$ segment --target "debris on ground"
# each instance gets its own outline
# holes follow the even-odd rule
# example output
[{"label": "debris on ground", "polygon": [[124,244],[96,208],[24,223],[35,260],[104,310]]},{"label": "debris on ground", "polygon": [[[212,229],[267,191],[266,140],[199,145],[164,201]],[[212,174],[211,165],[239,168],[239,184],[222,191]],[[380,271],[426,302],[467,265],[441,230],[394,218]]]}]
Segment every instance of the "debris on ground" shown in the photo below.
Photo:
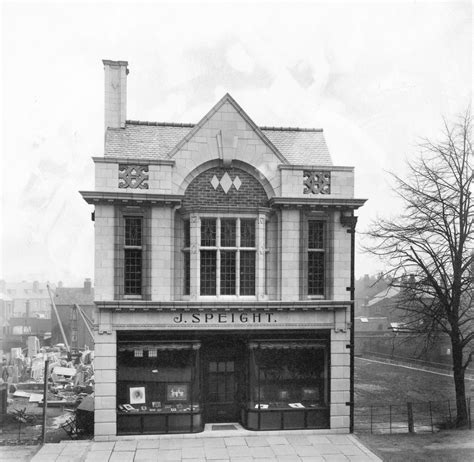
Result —
[{"label": "debris on ground", "polygon": [[61,343],[53,347],[42,347],[32,359],[23,354],[22,348],[13,348],[8,358],[4,357],[0,380],[0,415],[0,445],[37,443],[41,437],[44,394],[44,378],[45,362],[49,359],[47,390],[47,433],[55,433],[55,440],[62,435],[62,439],[84,437],[93,433],[93,409],[94,375],[93,360],[94,352],[88,349],[71,355]]}]

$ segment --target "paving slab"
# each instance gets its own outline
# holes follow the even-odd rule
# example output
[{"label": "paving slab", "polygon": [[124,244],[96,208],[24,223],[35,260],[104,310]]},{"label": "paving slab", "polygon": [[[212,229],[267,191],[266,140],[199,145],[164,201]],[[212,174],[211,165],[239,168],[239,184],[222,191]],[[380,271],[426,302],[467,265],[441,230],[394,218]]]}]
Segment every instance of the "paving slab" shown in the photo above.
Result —
[{"label": "paving slab", "polygon": [[247,446],[246,441],[244,437],[225,437],[224,440],[224,442],[227,447],[232,446]]},{"label": "paving slab", "polygon": [[[73,441],[62,444],[44,444],[32,459],[25,459],[24,462],[95,462],[175,462],[179,461],[190,462],[349,462],[381,461],[371,452],[354,435],[314,434],[307,432],[295,432],[286,434],[282,432],[260,432],[254,435],[243,429],[239,434],[218,432],[204,432],[200,434],[180,435],[165,435],[120,438],[116,442]],[[17,461],[22,458],[0,457],[2,461],[11,459]]]}]

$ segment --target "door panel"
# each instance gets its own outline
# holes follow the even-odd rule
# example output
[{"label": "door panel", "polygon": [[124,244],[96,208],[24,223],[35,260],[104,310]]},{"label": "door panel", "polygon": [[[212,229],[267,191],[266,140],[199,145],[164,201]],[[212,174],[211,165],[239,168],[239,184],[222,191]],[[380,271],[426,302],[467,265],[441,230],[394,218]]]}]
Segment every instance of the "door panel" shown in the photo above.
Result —
[{"label": "door panel", "polygon": [[202,366],[203,376],[203,386],[204,416],[206,422],[235,422],[240,420],[240,398],[243,385],[242,375],[243,353],[242,345],[237,342],[228,343],[216,342],[203,345],[203,362]]}]

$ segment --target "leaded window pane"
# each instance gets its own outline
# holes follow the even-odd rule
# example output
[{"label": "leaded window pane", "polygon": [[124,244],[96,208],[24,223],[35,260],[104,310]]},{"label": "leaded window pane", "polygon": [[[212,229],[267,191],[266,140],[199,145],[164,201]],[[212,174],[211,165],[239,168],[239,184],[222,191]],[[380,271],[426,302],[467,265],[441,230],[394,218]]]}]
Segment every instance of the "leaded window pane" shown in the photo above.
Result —
[{"label": "leaded window pane", "polygon": [[221,295],[236,295],[236,251],[220,251],[220,285],[221,283],[220,291]]},{"label": "leaded window pane", "polygon": [[308,252],[308,295],[324,295],[324,252]]},{"label": "leaded window pane", "polygon": [[184,247],[186,248],[190,247],[190,220],[184,220]]},{"label": "leaded window pane", "polygon": [[236,219],[221,219],[221,247],[236,247]]},{"label": "leaded window pane", "polygon": [[142,217],[125,217],[125,246],[142,246]]},{"label": "leaded window pane", "polygon": [[200,291],[201,295],[216,295],[216,250],[201,250],[200,255],[200,276],[201,284]]},{"label": "leaded window pane", "polygon": [[308,221],[308,249],[324,249],[324,223],[320,221]]},{"label": "leaded window pane", "polygon": [[240,295],[255,295],[255,251],[240,251]]},{"label": "leaded window pane", "polygon": [[241,219],[241,238],[240,247],[255,247],[255,220],[251,219]]},{"label": "leaded window pane", "polygon": [[201,219],[201,246],[212,246],[210,247],[216,246],[216,219]]},{"label": "leaded window pane", "polygon": [[184,253],[184,295],[190,295],[190,255],[189,251]]},{"label": "leaded window pane", "polygon": [[142,287],[142,249],[124,249],[124,291],[125,295],[141,295]]}]

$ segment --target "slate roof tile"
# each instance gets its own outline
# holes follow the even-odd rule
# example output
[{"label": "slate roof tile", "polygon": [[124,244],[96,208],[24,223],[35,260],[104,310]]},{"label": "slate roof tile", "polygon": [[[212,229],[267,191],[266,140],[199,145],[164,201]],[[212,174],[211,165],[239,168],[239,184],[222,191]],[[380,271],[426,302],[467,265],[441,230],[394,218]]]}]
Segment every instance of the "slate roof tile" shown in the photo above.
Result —
[{"label": "slate roof tile", "polygon": [[[155,123],[150,122],[127,121],[125,129],[107,129],[104,157],[116,157],[144,159],[167,159],[170,152],[192,129],[195,125],[189,124]],[[262,132],[283,156],[287,159],[290,164],[299,165],[311,165],[332,166],[332,161],[324,137],[322,130],[312,129],[281,128],[271,127],[261,127]]]}]

